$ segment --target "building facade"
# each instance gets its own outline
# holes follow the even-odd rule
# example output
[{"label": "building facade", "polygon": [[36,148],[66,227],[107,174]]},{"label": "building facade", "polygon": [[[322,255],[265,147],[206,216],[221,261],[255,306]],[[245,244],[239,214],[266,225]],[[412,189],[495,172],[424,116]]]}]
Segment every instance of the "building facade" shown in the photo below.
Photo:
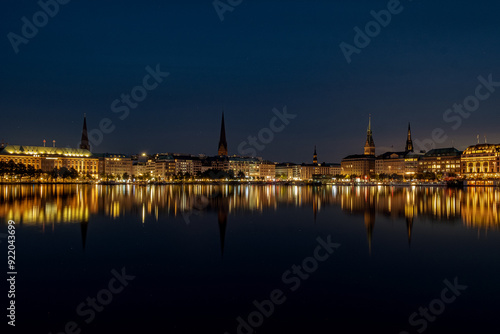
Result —
[{"label": "building facade", "polygon": [[372,134],[371,125],[371,117],[370,115],[367,131],[367,137],[364,148],[364,155],[350,155],[344,158],[341,163],[341,174],[350,176],[355,175],[359,177],[366,178],[370,177],[370,175],[375,173],[375,146]]},{"label": "building facade", "polygon": [[125,174],[128,174],[130,176],[134,173],[133,166],[133,162],[131,157],[123,154],[113,153],[102,153],[98,154],[95,154],[99,161],[98,163],[99,165],[98,171],[100,176],[110,176],[121,177]]},{"label": "building facade", "polygon": [[424,173],[428,172],[445,174],[448,175],[453,174],[460,175],[461,171],[461,158],[462,152],[453,147],[449,148],[445,148],[433,149],[426,153],[420,158],[419,163],[419,172]]},{"label": "building facade", "polygon": [[500,178],[500,144],[478,144],[467,148],[461,155],[461,174],[467,178]]},{"label": "building facade", "polygon": [[57,168],[66,167],[69,171],[72,167],[79,173],[85,175],[98,176],[98,160],[90,151],[83,149],[36,146],[14,145],[6,145],[0,152],[0,161],[8,162],[11,160],[16,163],[22,163],[27,167],[32,166],[36,169],[40,169],[44,172],[50,172]]}]

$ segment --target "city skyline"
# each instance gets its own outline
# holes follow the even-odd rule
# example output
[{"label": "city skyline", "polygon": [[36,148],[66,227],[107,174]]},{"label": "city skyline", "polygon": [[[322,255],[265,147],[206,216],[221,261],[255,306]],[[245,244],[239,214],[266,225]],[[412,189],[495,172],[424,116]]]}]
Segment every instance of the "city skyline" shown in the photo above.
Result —
[{"label": "city skyline", "polygon": [[[400,148],[399,132],[404,136],[404,125],[411,121],[414,131],[414,145],[434,137],[445,140],[436,147],[456,147],[461,150],[485,137],[491,143],[500,143],[497,83],[500,79],[496,57],[499,47],[496,41],[496,2],[491,1],[480,5],[459,4],[447,0],[439,9],[429,3],[403,1],[389,23],[347,62],[341,44],[355,45],[357,26],[362,28],[387,7],[387,1],[360,1],[355,3],[321,2],[312,7],[299,1],[284,6],[277,2],[242,3],[220,18],[210,2],[164,4],[152,1],[152,7],[129,2],[117,9],[108,4],[95,5],[73,2],[60,6],[59,12],[26,43],[19,44],[17,54],[7,35],[11,33],[21,36],[24,16],[29,20],[41,9],[36,2],[20,1],[11,4],[0,22],[5,38],[0,47],[3,80],[0,92],[0,106],[4,115],[0,133],[0,139],[25,145],[40,145],[43,139],[54,140],[62,147],[77,147],[73,134],[81,128],[79,115],[86,113],[92,124],[88,131],[97,130],[102,119],[108,119],[114,131],[104,134],[96,152],[161,152],[164,146],[175,152],[197,152],[210,155],[219,135],[212,130],[219,125],[218,116],[225,110],[229,151],[236,152],[238,144],[268,126],[274,108],[297,115],[259,155],[279,161],[310,161],[311,147],[316,144],[324,161],[339,161],[347,155],[358,152],[365,128],[359,123],[372,113],[375,140],[381,152]],[[122,95],[137,96],[140,100],[125,100]],[[481,104],[474,106],[476,90]],[[468,103],[469,107],[460,109],[453,106]],[[90,17],[94,18],[92,27],[86,25]],[[153,89],[139,90],[144,85]]]},{"label": "city skyline", "polygon": [[[213,152],[209,153],[201,152],[175,152],[167,148],[156,152],[149,152],[145,151],[128,153],[115,150],[105,152],[94,150],[87,132],[87,117],[85,112],[83,115],[83,125],[80,139],[77,144],[72,147],[68,145],[65,147],[57,146],[57,141],[42,139],[42,145],[35,145],[31,144],[25,145],[15,142],[11,143],[0,141],[2,147],[9,145],[17,145],[33,147],[50,147],[52,142],[52,147],[69,148],[77,148],[87,150],[94,154],[117,154],[131,156],[145,155],[152,156],[159,154],[168,154],[194,156],[205,156],[209,157],[224,156],[232,156],[260,158],[278,163],[302,163],[309,164],[311,159],[303,161],[292,161],[291,159],[279,161],[269,157],[258,155],[246,155],[241,152],[233,152],[228,149],[229,145],[226,139],[226,129],[224,117],[224,112],[221,112],[221,119],[217,155]],[[408,121],[405,143],[397,146],[385,147],[379,147],[374,144],[372,125],[372,117],[370,113],[366,133],[367,138],[365,142],[364,149],[361,145],[357,152],[352,152],[347,156],[343,157],[338,161],[318,160],[317,147],[325,146],[324,142],[322,145],[313,144],[313,164],[332,163],[338,163],[345,158],[351,155],[357,155],[362,156],[371,154],[377,157],[381,157],[385,154],[393,152],[410,152],[425,153],[431,150],[424,150],[428,147],[421,145],[414,148],[412,138],[411,125]],[[479,144],[492,144],[496,145],[496,143],[487,143],[486,138],[481,141],[478,135],[476,143],[471,143],[464,148],[467,148]],[[433,149],[442,149],[442,146],[437,146]],[[399,149],[400,147],[405,149]]]}]

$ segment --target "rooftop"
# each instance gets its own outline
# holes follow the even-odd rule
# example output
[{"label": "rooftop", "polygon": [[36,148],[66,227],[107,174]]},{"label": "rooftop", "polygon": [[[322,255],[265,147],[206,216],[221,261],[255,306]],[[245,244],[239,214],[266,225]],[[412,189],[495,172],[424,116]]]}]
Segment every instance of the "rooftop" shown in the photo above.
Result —
[{"label": "rooftop", "polygon": [[52,147],[37,146],[15,145],[8,145],[0,150],[0,154],[6,155],[9,154],[35,155],[51,155],[83,157],[90,157],[94,155],[88,150],[76,148]]},{"label": "rooftop", "polygon": [[423,156],[426,157],[431,157],[450,156],[460,156],[462,153],[462,151],[460,151],[453,147],[449,148],[445,148],[433,149],[428,152]]}]

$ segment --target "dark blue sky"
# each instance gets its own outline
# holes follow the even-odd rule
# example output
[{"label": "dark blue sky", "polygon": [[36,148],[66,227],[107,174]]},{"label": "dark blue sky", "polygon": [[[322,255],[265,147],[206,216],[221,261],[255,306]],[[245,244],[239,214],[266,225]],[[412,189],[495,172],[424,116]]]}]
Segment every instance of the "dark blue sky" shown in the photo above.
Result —
[{"label": "dark blue sky", "polygon": [[[89,130],[98,127],[102,118],[110,118],[115,130],[103,135],[101,143],[93,148],[94,152],[150,153],[171,152],[216,154],[220,127],[220,113],[224,107],[229,154],[237,154],[240,143],[269,125],[275,108],[297,115],[258,155],[276,161],[310,162],[314,145],[318,147],[319,161],[338,162],[347,154],[362,153],[369,113],[378,154],[390,149],[401,150],[405,143],[407,123],[411,121],[414,140],[430,139],[433,129],[442,128],[447,140],[436,145],[441,148],[454,144],[459,150],[476,143],[476,134],[492,143],[500,143],[500,87],[481,103],[456,130],[451,127],[459,121],[444,122],[444,111],[475,93],[479,75],[500,82],[500,4],[496,1],[459,1],[401,0],[402,9],[359,54],[352,54],[352,62],[348,64],[339,46],[342,41],[353,45],[355,25],[364,30],[366,24],[374,19],[369,12],[386,9],[388,1],[245,1],[224,14],[224,21],[220,20],[211,1],[89,1],[75,0],[60,6],[59,12],[15,53],[7,34],[11,32],[22,36],[23,16],[33,23],[33,14],[41,10],[37,1],[6,0],[0,16],[0,28],[3,34],[0,50],[0,138],[12,144],[41,145],[43,140],[56,140],[58,146],[76,146],[80,137],[83,113],[87,113]],[[147,66],[154,67],[170,73],[123,121],[111,108],[112,102],[142,83]]]}]

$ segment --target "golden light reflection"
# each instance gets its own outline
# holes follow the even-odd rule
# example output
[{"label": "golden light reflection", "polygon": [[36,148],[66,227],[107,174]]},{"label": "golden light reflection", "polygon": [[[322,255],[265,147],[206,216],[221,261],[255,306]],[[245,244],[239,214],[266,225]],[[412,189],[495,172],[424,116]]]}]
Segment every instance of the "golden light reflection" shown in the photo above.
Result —
[{"label": "golden light reflection", "polygon": [[350,213],[371,214],[381,214],[388,217],[412,219],[420,217],[436,221],[460,220],[467,228],[498,229],[500,225],[500,189],[491,187],[483,187],[459,189],[450,189],[439,187],[393,187],[379,186],[375,187],[327,186],[317,187],[313,186],[205,185],[145,186],[123,185],[116,186],[66,185],[2,185],[0,191],[0,216],[4,222],[11,219],[27,225],[41,225],[45,230],[45,224],[64,223],[79,223],[87,221],[93,216],[102,215],[115,219],[127,216],[136,216],[143,224],[150,218],[155,221],[171,216],[177,216],[192,212],[216,209],[223,204],[231,214],[246,211],[277,210],[281,207],[310,207],[315,215],[329,207],[338,206],[343,210]]}]

